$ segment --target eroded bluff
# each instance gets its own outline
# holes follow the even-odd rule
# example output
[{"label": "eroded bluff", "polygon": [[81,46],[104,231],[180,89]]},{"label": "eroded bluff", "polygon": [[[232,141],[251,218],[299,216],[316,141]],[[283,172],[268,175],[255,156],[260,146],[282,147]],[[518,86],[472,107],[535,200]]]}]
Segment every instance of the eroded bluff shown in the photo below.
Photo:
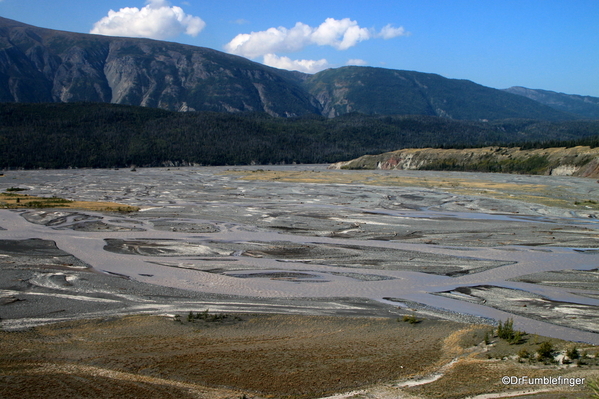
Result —
[{"label": "eroded bluff", "polygon": [[523,150],[517,147],[510,148],[504,147],[491,147],[468,149],[435,149],[431,148],[415,149],[404,149],[377,155],[366,155],[353,160],[333,164],[328,168],[335,169],[368,169],[399,170],[442,170],[491,172],[578,176],[585,177],[599,177],[599,148],[591,148],[587,146],[568,147],[527,150]]}]

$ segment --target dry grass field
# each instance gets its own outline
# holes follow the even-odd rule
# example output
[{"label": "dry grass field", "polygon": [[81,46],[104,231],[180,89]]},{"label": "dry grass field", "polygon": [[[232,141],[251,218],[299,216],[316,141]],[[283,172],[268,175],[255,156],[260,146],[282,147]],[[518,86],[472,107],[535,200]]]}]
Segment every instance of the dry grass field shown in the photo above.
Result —
[{"label": "dry grass field", "polygon": [[8,209],[23,209],[31,208],[35,209],[44,208],[65,208],[95,211],[118,212],[134,212],[140,209],[137,207],[110,202],[80,201],[75,201],[54,197],[41,197],[33,196],[11,192],[4,192],[0,194],[0,207]]},{"label": "dry grass field", "polygon": [[[355,390],[361,390],[343,397],[366,398],[394,398],[405,397],[458,398],[492,392],[503,392],[508,388],[501,383],[501,376],[508,375],[548,376],[553,375],[592,376],[592,368],[559,368],[554,365],[530,365],[511,360],[499,360],[493,357],[515,352],[518,348],[499,345],[497,349],[484,349],[479,342],[489,327],[466,325],[447,321],[427,320],[412,324],[397,319],[275,315],[243,315],[215,320],[198,319],[196,313],[190,322],[186,314],[178,320],[172,317],[144,316],[70,322],[38,327],[25,331],[0,333],[0,397],[5,398],[227,398],[314,398]],[[402,387],[400,382],[433,374],[440,370],[446,374],[430,384]],[[558,390],[567,396],[569,387]]]},{"label": "dry grass field", "polygon": [[452,177],[448,175],[438,179],[416,176],[398,176],[393,173],[381,173],[366,171],[344,171],[340,173],[336,171],[297,171],[257,170],[250,172],[237,172],[241,179],[252,181],[278,181],[294,183],[309,183],[407,187],[420,187],[434,189],[439,189],[459,195],[468,195],[481,196],[499,199],[517,200],[540,205],[559,207],[569,209],[599,209],[599,203],[590,198],[571,191],[564,187],[558,187],[546,184],[527,184],[504,182],[495,182],[488,179],[480,179]]}]

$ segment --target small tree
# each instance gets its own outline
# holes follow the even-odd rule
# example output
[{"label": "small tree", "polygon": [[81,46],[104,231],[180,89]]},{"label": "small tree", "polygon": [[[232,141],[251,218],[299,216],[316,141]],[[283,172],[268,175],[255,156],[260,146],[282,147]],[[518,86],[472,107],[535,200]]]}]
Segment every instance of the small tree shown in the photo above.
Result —
[{"label": "small tree", "polygon": [[540,359],[553,359],[553,353],[554,349],[552,344],[547,341],[543,341],[545,342],[542,342],[537,350],[537,353]]},{"label": "small tree", "polygon": [[578,359],[580,356],[580,354],[577,347],[575,346],[567,350],[566,354],[571,360]]},{"label": "small tree", "polygon": [[501,320],[498,323],[497,332],[497,336],[501,339],[507,340],[509,344],[520,344],[522,341],[525,334],[524,332],[514,330],[513,325],[513,318],[508,318],[503,324]]},{"label": "small tree", "polygon": [[520,344],[522,341],[522,337],[523,333],[520,331],[515,331],[510,339],[508,339],[509,344],[511,345],[516,344]]},{"label": "small tree", "polygon": [[487,331],[484,336],[484,343],[485,345],[489,345],[491,341],[491,339],[492,331],[491,334]]},{"label": "small tree", "polygon": [[505,321],[504,325],[500,320],[499,322],[497,330],[497,334],[499,338],[509,340],[513,339],[514,335],[513,324],[513,319],[509,318]]},{"label": "small tree", "polygon": [[530,358],[530,354],[526,349],[522,348],[518,353],[519,360],[526,359]]}]

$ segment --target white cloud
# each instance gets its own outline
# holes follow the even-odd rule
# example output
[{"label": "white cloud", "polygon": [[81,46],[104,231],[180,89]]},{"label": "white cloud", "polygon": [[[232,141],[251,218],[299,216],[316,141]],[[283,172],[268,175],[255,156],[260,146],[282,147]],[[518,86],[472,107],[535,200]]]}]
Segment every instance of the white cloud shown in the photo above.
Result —
[{"label": "white cloud", "polygon": [[275,28],[270,28],[266,31],[254,32],[247,34],[239,34],[231,41],[225,45],[225,50],[231,53],[245,56],[250,58],[254,58],[268,54],[280,52],[295,52],[300,50],[310,43],[310,36],[313,29],[305,24],[298,22],[293,28],[289,29],[283,27]]},{"label": "white cloud", "polygon": [[361,66],[368,65],[368,64],[365,60],[359,59],[351,59],[345,64],[348,65]]},{"label": "white cloud", "polygon": [[306,73],[315,73],[321,71],[330,67],[330,65],[326,59],[316,60],[293,60],[288,57],[280,57],[275,54],[266,54],[264,57],[264,64],[281,69],[294,70]]},{"label": "white cloud", "polygon": [[122,8],[118,11],[110,10],[107,16],[96,22],[90,33],[112,36],[143,37],[162,40],[176,37],[183,33],[195,37],[205,28],[205,22],[199,17],[188,15],[179,7],[173,6],[166,0],[146,0],[146,6],[140,9],[136,7],[130,7]]},{"label": "white cloud", "polygon": [[289,29],[284,27],[272,28],[262,31],[238,35],[225,45],[225,51],[250,58],[283,52],[288,53],[297,52],[309,45],[331,46],[339,50],[346,50],[360,42],[374,38],[388,39],[399,36],[408,34],[403,27],[395,28],[390,25],[385,26],[380,32],[360,27],[357,22],[346,18],[339,20],[332,18],[327,18],[321,25],[315,28],[298,21],[295,26]]},{"label": "white cloud", "polygon": [[311,40],[319,45],[328,45],[340,50],[345,50],[356,45],[360,41],[371,39],[371,32],[365,28],[360,28],[356,21],[353,21],[348,18],[340,20],[336,20],[332,18],[327,18],[318,28],[313,31]]},{"label": "white cloud", "polygon": [[400,36],[409,36],[410,32],[405,31],[404,27],[395,28],[390,24],[389,24],[382,28],[382,29],[379,34],[379,38],[380,37],[387,40],[388,39],[394,38]]}]

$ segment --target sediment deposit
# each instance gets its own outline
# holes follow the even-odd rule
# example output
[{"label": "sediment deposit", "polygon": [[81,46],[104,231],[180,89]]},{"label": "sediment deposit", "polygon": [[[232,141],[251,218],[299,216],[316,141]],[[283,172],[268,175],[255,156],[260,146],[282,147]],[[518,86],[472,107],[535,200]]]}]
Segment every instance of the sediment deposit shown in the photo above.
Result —
[{"label": "sediment deposit", "polygon": [[[518,389],[501,384],[501,375],[592,375],[596,366],[599,325],[594,315],[599,305],[599,287],[596,282],[599,241],[598,184],[592,178],[385,170],[361,171],[327,170],[325,165],[260,167],[103,170],[9,171],[0,179],[1,189],[19,187],[32,195],[86,201],[108,201],[140,208],[139,212],[111,212],[83,209],[0,209],[0,310],[3,350],[1,379],[12,389],[7,397],[73,397],[83,389],[94,397],[127,396],[138,386],[146,397],[192,396],[209,398],[274,397],[312,398],[346,390],[357,390],[339,397],[397,398],[407,392],[427,397],[457,397]],[[536,364],[533,369],[516,361],[517,348],[497,341],[481,346],[485,335],[496,321],[509,319],[526,334],[526,348],[533,353],[542,340],[550,340],[562,354],[571,346],[559,339],[576,340],[590,355],[583,368]],[[189,312],[232,315],[221,325],[186,320]],[[436,349],[406,368],[398,349],[411,347],[417,352]],[[548,389],[567,396],[569,387],[554,386]],[[364,379],[356,378],[364,369],[373,369]],[[417,342],[409,335],[416,331],[422,339]],[[463,380],[476,369],[479,377]]]},{"label": "sediment deposit", "polygon": [[492,147],[461,149],[435,149],[431,148],[415,149],[405,149],[377,155],[366,155],[356,159],[331,165],[331,169],[372,169],[395,170],[449,170],[507,172],[512,172],[549,175],[557,175],[591,177],[599,177],[599,148],[593,148],[582,146],[567,148],[552,148],[529,150],[523,150],[517,147]]}]

